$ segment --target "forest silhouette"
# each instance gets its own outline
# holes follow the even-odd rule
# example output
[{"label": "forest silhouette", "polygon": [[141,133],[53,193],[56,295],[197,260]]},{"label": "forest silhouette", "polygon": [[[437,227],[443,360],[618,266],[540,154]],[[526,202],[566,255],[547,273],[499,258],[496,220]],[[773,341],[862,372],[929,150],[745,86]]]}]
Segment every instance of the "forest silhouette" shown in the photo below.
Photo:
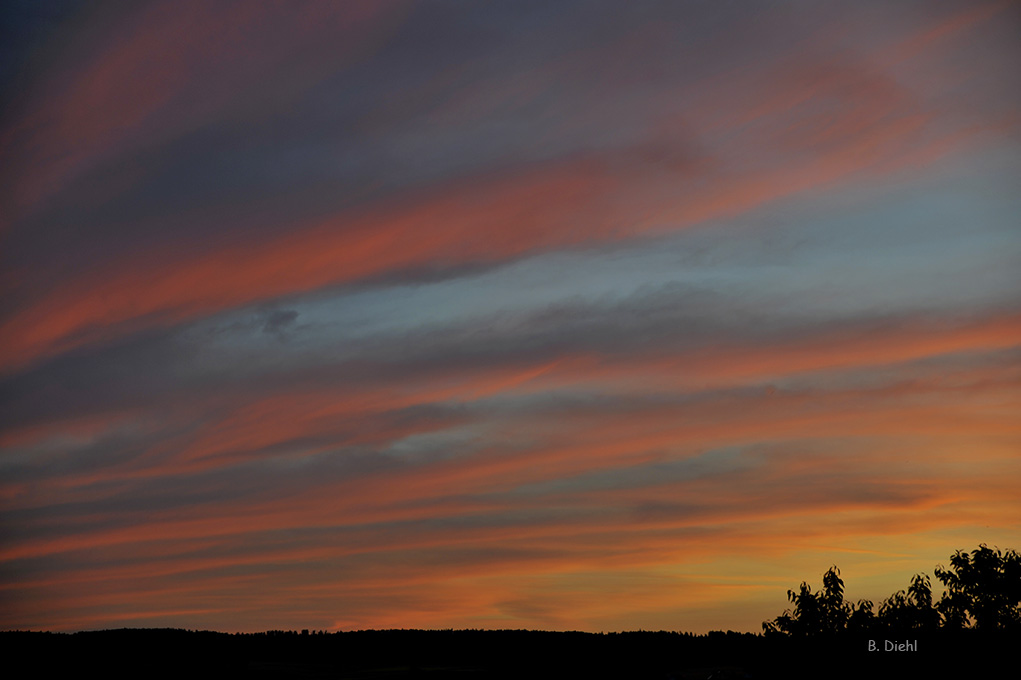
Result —
[{"label": "forest silhouette", "polygon": [[660,631],[598,633],[510,630],[373,630],[331,633],[305,630],[238,634],[172,629],[124,629],[63,634],[19,631],[0,632],[0,639],[14,666],[48,677],[65,677],[93,669],[105,677],[325,678],[359,680],[410,678],[606,678],[678,680],[737,678],[856,678],[973,677],[990,674],[1012,662],[1021,627],[1021,554],[981,545],[971,552],[956,551],[946,568],[938,565],[933,571],[944,592],[935,600],[929,576],[915,574],[907,588],[883,600],[877,608],[871,600],[845,601],[841,573],[835,566],[824,573],[822,589],[814,592],[806,582],[787,593],[792,607],[764,625],[762,633],[711,632],[703,635]]}]

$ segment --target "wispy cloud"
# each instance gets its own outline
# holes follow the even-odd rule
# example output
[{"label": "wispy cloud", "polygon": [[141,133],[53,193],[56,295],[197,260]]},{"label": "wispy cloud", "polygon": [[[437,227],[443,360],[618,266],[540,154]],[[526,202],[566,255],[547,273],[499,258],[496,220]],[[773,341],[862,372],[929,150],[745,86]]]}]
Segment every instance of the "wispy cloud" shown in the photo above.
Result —
[{"label": "wispy cloud", "polygon": [[795,3],[730,11],[664,3],[446,7],[439,3],[261,5],[151,2],[134,8],[88,5],[34,25],[45,34],[17,42],[0,131],[4,206],[0,237],[0,626],[71,630],[126,625],[224,629],[418,627],[751,629],[783,607],[784,589],[839,560],[868,574],[873,599],[902,587],[910,574],[973,542],[1016,541],[1021,341],[1017,176],[1020,101],[1008,65],[1017,61],[1017,4],[849,3],[807,9]]}]

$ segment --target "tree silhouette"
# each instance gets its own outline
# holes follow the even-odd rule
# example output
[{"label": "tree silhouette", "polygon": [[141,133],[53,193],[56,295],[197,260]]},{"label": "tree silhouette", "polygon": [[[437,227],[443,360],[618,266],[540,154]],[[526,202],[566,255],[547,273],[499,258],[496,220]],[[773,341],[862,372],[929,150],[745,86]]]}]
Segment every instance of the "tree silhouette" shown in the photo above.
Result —
[{"label": "tree silhouette", "polygon": [[873,611],[874,604],[871,600],[863,599],[858,602],[857,605],[852,604],[850,608],[851,610],[847,621],[846,630],[854,632],[864,632],[870,630],[875,626],[876,618]]},{"label": "tree silhouette", "polygon": [[931,579],[925,574],[915,574],[906,591],[898,591],[880,603],[878,615],[873,614],[873,601],[861,600],[856,604],[844,603],[844,584],[835,565],[824,574],[822,590],[815,592],[803,581],[798,591],[788,590],[788,598],[793,606],[775,619],[763,623],[764,632],[800,637],[834,634],[843,631],[866,631],[879,627],[895,631],[926,631],[941,628],[952,629],[973,628],[984,630],[1021,628],[1021,555],[1013,550],[1002,551],[982,545],[970,553],[958,550],[950,559],[950,569],[936,566],[935,575],[946,589],[939,602],[934,606]]},{"label": "tree silhouette", "polygon": [[950,568],[936,567],[935,574],[945,587],[946,591],[937,606],[945,627],[952,628],[973,627],[977,629],[988,629],[1021,627],[1021,555],[1013,550],[992,549],[981,543],[978,548],[970,553],[958,550],[950,559]]},{"label": "tree silhouette", "polygon": [[[799,637],[838,633],[846,628],[853,617],[856,626],[871,616],[872,602],[860,601],[856,607],[843,601],[844,585],[837,567],[833,566],[823,576],[823,588],[814,594],[806,581],[801,584],[798,592],[788,590],[788,598],[794,606],[792,610],[788,610],[771,622],[763,622],[763,630],[768,633],[781,633]],[[862,614],[867,609],[868,615]]]},{"label": "tree silhouette", "polygon": [[931,582],[929,576],[922,574],[916,574],[906,592],[900,590],[882,602],[879,609],[878,622],[885,627],[899,631],[931,630],[937,628],[940,622],[939,612],[933,607]]}]

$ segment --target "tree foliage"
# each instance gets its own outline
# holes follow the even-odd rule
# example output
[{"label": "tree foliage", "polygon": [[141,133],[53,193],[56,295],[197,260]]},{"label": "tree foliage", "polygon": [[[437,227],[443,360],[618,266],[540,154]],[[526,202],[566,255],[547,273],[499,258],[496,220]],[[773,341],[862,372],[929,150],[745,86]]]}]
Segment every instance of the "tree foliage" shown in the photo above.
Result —
[{"label": "tree foliage", "polygon": [[763,627],[766,632],[782,633],[797,636],[810,636],[836,633],[847,628],[849,621],[853,618],[858,626],[864,617],[861,613],[866,607],[871,614],[872,602],[862,601],[856,606],[844,602],[844,585],[837,567],[833,566],[823,575],[823,586],[821,590],[813,593],[810,586],[803,581],[798,592],[789,589],[788,598],[794,606],[771,622],[764,622]]},{"label": "tree foliage", "polygon": [[935,574],[946,590],[935,605],[932,584],[928,575],[916,573],[907,589],[895,593],[881,602],[876,615],[872,601],[862,599],[856,604],[844,602],[844,585],[837,567],[831,567],[823,576],[823,588],[816,593],[804,581],[797,592],[789,589],[788,598],[793,606],[775,619],[763,623],[764,632],[801,637],[836,634],[842,631],[868,631],[877,628],[900,632],[925,631],[941,628],[956,629],[972,627],[985,630],[1021,627],[1021,555],[1012,550],[991,549],[983,544],[971,553],[960,551],[950,558],[950,568],[936,567]]},{"label": "tree foliage", "polygon": [[887,628],[898,631],[932,630],[938,627],[940,622],[939,613],[933,605],[933,598],[930,577],[924,574],[915,574],[907,591],[898,591],[882,602],[879,608],[878,623]]},{"label": "tree foliage", "polygon": [[958,550],[950,559],[950,569],[936,566],[935,573],[946,589],[937,607],[947,628],[973,627],[981,629],[1011,628],[1021,626],[1021,555],[1013,550],[1002,551],[982,545],[970,553]]}]

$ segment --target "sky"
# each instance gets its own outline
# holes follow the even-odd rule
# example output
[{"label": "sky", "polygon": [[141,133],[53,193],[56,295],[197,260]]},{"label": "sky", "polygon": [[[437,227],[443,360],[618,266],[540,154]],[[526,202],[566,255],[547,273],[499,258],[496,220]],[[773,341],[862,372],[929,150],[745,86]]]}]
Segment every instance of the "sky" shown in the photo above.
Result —
[{"label": "sky", "polygon": [[720,2],[270,2],[177,0],[128,2],[4,2],[0,54],[0,629],[71,631],[129,626],[220,630],[416,628],[755,631],[786,608],[786,590],[839,566],[850,598],[883,599],[962,548],[1021,548],[1021,3],[976,1]]}]

